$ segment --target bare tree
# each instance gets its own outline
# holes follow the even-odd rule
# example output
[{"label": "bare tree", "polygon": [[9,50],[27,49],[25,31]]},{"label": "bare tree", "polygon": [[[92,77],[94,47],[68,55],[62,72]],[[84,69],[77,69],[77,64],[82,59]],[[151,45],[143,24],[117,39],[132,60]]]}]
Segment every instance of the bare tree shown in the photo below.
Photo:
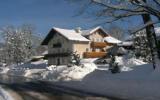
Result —
[{"label": "bare tree", "polygon": [[116,38],[120,40],[123,40],[124,37],[124,33],[123,29],[116,25],[113,25],[113,24],[109,26],[108,30],[111,35]]},{"label": "bare tree", "polygon": [[[142,17],[144,24],[133,30],[132,31],[131,33],[134,33],[145,28],[146,28],[146,32],[147,38],[149,42],[149,45],[151,50],[153,62],[153,67],[154,69],[159,67],[160,63],[159,58],[160,60],[160,52],[157,47],[158,47],[158,44],[156,39],[156,35],[154,30],[154,26],[153,25],[160,22],[160,2],[159,0],[84,0],[88,2],[89,5],[94,5],[99,6],[99,10],[98,11],[96,10],[97,13],[95,14],[99,17],[97,18],[105,19],[104,23],[109,23],[123,19],[124,19],[135,16],[142,16]],[[153,19],[151,19],[150,15],[154,16],[155,17],[154,21]],[[72,0],[75,1],[77,0]]]}]

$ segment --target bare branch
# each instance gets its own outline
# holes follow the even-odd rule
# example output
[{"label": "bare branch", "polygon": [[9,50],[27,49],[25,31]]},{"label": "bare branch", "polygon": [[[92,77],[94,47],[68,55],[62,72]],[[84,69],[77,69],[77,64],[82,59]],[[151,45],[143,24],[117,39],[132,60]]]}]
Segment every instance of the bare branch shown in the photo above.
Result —
[{"label": "bare branch", "polygon": [[160,5],[160,1],[154,0],[153,0],[159,7]]},{"label": "bare branch", "polygon": [[153,25],[159,23],[160,23],[160,21],[154,21],[156,22],[151,21],[147,23],[142,25],[143,26],[138,26],[138,28],[136,28],[130,31],[131,34],[133,34],[141,30],[146,28],[148,26]]},{"label": "bare branch", "polygon": [[[139,7],[144,8],[145,11],[155,16],[160,19],[160,14],[159,10],[155,9],[151,6],[148,4],[144,2],[143,3],[138,1],[139,2],[131,2],[132,4]],[[136,0],[132,0],[134,1]],[[144,0],[140,0],[142,1]]]},{"label": "bare branch", "polygon": [[146,14],[146,12],[142,12],[136,13],[126,12],[128,13],[125,13],[117,15],[113,15],[112,18],[114,18],[103,23],[111,23],[116,21],[119,20],[129,17],[137,16],[138,15]]},{"label": "bare branch", "polygon": [[134,12],[140,12],[144,10],[142,9],[141,9],[138,7],[134,9],[130,9],[123,6],[115,5],[113,5],[109,4],[109,5],[105,3],[105,4],[101,2],[95,1],[97,0],[91,0],[93,3],[98,4],[102,6],[107,7],[112,9],[125,11]]}]

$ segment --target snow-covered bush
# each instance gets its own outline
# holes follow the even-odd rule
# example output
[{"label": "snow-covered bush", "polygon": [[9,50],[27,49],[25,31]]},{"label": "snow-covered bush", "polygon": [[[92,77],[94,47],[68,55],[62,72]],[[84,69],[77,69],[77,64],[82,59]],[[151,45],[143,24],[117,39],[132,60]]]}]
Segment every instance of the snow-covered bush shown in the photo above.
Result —
[{"label": "snow-covered bush", "polygon": [[151,51],[147,37],[146,32],[145,30],[142,30],[136,33],[132,36],[133,38],[135,50],[134,51],[135,56],[137,59],[141,59],[146,62],[151,62],[152,60]]},{"label": "snow-covered bush", "polygon": [[70,65],[68,66],[75,65],[79,66],[80,64],[80,56],[81,55],[77,54],[77,52],[73,52],[70,54],[71,58]]},{"label": "snow-covered bush", "polygon": [[129,55],[124,55],[126,56],[120,56],[122,57],[115,56],[115,62],[118,63],[119,66],[121,66],[120,69],[121,67],[121,71],[128,71],[132,70],[132,68],[138,65],[142,65],[147,63],[145,62],[144,62],[141,60],[136,58]]},{"label": "snow-covered bush", "polygon": [[109,70],[113,73],[119,73],[120,71],[120,67],[116,61],[115,58],[116,60],[115,56],[111,56],[111,60],[109,66]]}]

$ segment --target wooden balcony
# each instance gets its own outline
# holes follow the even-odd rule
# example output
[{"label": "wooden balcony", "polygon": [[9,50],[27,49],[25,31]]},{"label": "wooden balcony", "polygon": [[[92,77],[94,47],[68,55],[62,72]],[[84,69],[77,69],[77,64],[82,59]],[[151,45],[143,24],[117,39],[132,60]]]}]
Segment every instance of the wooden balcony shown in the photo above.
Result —
[{"label": "wooden balcony", "polygon": [[97,58],[104,57],[106,54],[106,52],[84,52],[83,56],[85,57],[83,58]]},{"label": "wooden balcony", "polygon": [[103,48],[107,46],[111,46],[112,44],[104,42],[92,42],[91,45],[92,48]]}]

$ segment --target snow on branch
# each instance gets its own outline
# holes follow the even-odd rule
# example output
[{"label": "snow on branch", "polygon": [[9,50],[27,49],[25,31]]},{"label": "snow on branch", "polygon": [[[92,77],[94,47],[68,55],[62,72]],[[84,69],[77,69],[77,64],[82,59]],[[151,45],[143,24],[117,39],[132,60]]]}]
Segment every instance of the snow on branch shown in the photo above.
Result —
[{"label": "snow on branch", "polygon": [[151,21],[149,22],[147,22],[147,23],[137,27],[132,30],[130,30],[130,33],[133,34],[147,27],[148,26],[155,24],[160,23],[160,21],[154,21],[156,22]]}]

